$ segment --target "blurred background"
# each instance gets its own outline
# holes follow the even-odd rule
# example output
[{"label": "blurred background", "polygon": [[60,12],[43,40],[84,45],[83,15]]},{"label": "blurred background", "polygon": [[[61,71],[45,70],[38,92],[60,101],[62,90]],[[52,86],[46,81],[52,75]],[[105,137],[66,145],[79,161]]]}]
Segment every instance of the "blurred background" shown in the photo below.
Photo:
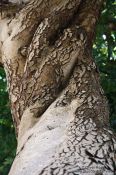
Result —
[{"label": "blurred background", "polygon": [[[100,18],[99,24],[97,25],[96,34],[96,38],[94,42],[93,49],[93,57],[94,57],[99,68],[101,80],[101,84],[103,88],[108,99],[110,110],[110,123],[112,128],[115,133],[116,131],[116,12],[116,1],[112,0],[107,0],[103,7],[105,7]],[[13,160],[15,156],[16,148],[16,141],[14,129],[11,115],[10,110],[10,104],[8,98],[8,94],[6,85],[6,81],[4,69],[0,66],[0,175],[7,175],[10,168]]]}]

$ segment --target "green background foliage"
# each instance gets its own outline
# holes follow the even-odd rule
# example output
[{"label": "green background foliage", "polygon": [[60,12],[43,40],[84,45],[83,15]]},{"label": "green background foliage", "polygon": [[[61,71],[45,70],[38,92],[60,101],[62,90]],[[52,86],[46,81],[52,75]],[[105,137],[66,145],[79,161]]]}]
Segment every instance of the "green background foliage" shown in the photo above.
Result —
[{"label": "green background foliage", "polygon": [[96,38],[93,47],[93,55],[96,60],[97,64],[99,68],[101,80],[101,84],[104,90],[109,102],[110,112],[110,122],[111,126],[114,130],[116,133],[116,1],[112,0],[107,0],[106,3],[104,10],[103,9],[102,14],[98,25],[96,31]]},{"label": "green background foliage", "polygon": [[7,175],[12,162],[15,155],[16,145],[16,140],[14,132],[14,129],[11,116],[10,110],[10,106],[8,98],[8,93],[6,87],[6,83],[5,74],[3,68],[0,68],[0,175]]},{"label": "green background foliage", "polygon": [[[100,71],[101,83],[109,102],[110,110],[110,120],[111,126],[115,132],[116,130],[116,31],[115,33],[116,25],[116,13],[115,15],[116,7],[116,2],[113,0],[107,0],[104,6],[105,7],[102,13],[99,24],[98,24],[96,32],[97,33],[95,41],[93,47],[93,55],[96,61]],[[15,155],[16,147],[16,141],[14,129],[10,111],[10,104],[8,98],[8,94],[7,90],[5,74],[3,68],[0,68],[0,175],[7,175]]]}]

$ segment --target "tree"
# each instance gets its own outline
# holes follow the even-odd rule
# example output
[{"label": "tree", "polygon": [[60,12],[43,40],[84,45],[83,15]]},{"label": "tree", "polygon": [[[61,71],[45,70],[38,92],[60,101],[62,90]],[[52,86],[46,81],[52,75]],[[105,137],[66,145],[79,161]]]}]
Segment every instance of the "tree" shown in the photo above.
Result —
[{"label": "tree", "polygon": [[99,17],[103,1],[101,0],[84,0],[86,1],[78,0],[51,0],[47,1],[43,0],[33,0],[25,4],[20,4],[3,1],[2,16],[0,25],[1,29],[0,35],[1,41],[1,63],[4,67],[6,74],[8,84],[9,96],[11,103],[11,109],[18,140],[17,154],[9,174],[12,175],[58,174],[106,174],[110,175],[115,173],[115,138],[109,126],[109,115],[107,101],[99,82],[99,74],[95,63],[92,57],[92,47],[95,34],[96,23]]}]

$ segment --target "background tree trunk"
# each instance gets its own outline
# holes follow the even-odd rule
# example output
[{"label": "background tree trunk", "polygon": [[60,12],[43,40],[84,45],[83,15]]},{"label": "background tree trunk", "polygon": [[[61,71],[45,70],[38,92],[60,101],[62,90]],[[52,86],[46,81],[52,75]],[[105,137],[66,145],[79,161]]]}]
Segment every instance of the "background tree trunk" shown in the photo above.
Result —
[{"label": "background tree trunk", "polygon": [[[99,16],[102,4],[102,0],[70,0],[32,0],[23,4],[17,1],[13,1],[3,5],[3,10],[0,25],[1,30],[0,32],[1,62],[4,66],[6,72],[13,119],[18,139],[17,154],[11,169],[9,175],[43,175],[88,174],[96,175],[101,174],[114,175],[115,171],[115,139],[113,134],[109,127],[109,117],[107,101],[99,82],[99,77],[97,68],[91,54],[96,24]],[[15,10],[16,14],[14,15]]]}]

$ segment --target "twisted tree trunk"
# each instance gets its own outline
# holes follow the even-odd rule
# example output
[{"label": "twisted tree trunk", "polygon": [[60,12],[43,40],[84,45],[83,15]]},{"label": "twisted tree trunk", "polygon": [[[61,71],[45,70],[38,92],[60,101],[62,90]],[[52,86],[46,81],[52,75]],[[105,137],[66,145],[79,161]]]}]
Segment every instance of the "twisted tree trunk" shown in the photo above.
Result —
[{"label": "twisted tree trunk", "polygon": [[94,175],[102,174],[107,175],[114,175],[115,171],[115,138],[109,126],[109,116],[107,102],[99,82],[99,75],[94,61],[91,54],[95,28],[101,9],[103,2],[102,0],[34,0],[22,5],[17,4],[16,0],[3,6],[0,27],[1,62],[5,68],[11,105],[12,115],[18,138],[17,154],[11,169],[9,175],[68,175],[78,174],[81,175],[85,174]]}]

